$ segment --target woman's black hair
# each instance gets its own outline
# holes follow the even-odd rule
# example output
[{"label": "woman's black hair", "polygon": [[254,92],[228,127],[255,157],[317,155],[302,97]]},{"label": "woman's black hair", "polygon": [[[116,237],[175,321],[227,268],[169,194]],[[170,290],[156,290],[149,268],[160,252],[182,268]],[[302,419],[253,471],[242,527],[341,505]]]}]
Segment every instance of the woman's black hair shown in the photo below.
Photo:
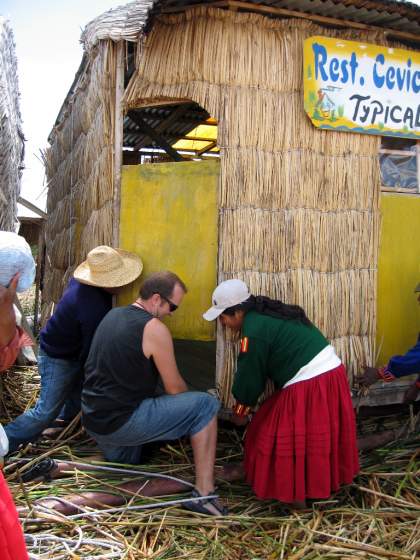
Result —
[{"label": "woman's black hair", "polygon": [[222,313],[230,316],[234,315],[236,311],[244,311],[245,314],[249,311],[254,310],[259,313],[286,320],[297,320],[305,325],[310,326],[312,325],[305,312],[300,306],[286,304],[279,300],[275,300],[265,296],[255,296],[251,295],[247,300],[237,305],[225,309]]}]

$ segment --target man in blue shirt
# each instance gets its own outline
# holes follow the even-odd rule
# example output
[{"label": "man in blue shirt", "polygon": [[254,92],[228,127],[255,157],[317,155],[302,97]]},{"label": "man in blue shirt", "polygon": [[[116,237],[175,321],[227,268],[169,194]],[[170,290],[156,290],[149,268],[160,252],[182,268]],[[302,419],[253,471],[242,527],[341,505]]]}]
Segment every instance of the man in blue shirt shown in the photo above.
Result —
[{"label": "man in blue shirt", "polygon": [[[387,365],[380,368],[376,368],[366,367],[362,376],[358,379],[359,385],[368,386],[379,380],[390,382],[397,378],[417,373],[420,374],[420,333],[417,342],[417,343],[403,355],[397,355],[392,357],[389,361]],[[414,384],[406,391],[404,398],[405,403],[415,401],[420,391],[420,375]],[[420,305],[420,282],[414,292],[419,294],[417,299]]]},{"label": "man in blue shirt", "polygon": [[112,306],[112,294],[117,292],[120,287],[128,285],[140,275],[143,267],[141,259],[135,254],[105,246],[100,246],[90,251],[85,262],[78,266],[53,314],[40,334],[40,347],[38,365],[41,381],[40,395],[35,407],[21,415],[5,427],[9,442],[9,452],[15,451],[20,444],[35,440],[56,418],[62,410],[61,417],[65,420],[72,419],[80,410],[80,398],[84,366],[96,328]]}]

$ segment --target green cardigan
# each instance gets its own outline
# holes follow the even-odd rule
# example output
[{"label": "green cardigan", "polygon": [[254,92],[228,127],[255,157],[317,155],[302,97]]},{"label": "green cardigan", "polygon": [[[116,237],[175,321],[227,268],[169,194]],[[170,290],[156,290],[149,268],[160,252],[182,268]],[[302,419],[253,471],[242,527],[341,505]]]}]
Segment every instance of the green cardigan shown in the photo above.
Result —
[{"label": "green cardigan", "polygon": [[274,383],[276,388],[280,388],[291,379],[292,379],[299,370],[308,363],[330,343],[314,325],[308,326],[296,320],[285,320],[251,311],[245,315],[242,330],[242,337],[241,351],[238,358],[237,367],[232,390],[234,397],[239,403],[254,407],[265,388],[267,379],[271,379]]}]

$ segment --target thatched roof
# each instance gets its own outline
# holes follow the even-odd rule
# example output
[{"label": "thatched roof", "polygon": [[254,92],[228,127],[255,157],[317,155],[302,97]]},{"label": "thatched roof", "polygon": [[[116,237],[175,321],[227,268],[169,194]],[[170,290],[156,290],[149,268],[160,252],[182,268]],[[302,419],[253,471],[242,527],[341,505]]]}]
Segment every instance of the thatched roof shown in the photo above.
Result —
[{"label": "thatched roof", "polygon": [[104,39],[136,41],[141,32],[156,14],[180,11],[196,5],[213,5],[219,8],[227,8],[231,5],[240,10],[251,10],[257,7],[272,7],[275,14],[276,9],[283,10],[289,10],[383,27],[399,31],[404,31],[420,34],[420,6],[411,2],[392,0],[249,0],[242,2],[236,2],[236,7],[234,0],[219,1],[209,0],[138,0],[105,12],[90,22],[82,33],[81,40],[86,50],[90,50],[98,41]]},{"label": "thatched roof", "polygon": [[115,41],[123,40],[135,42],[138,38],[139,34],[143,28],[148,16],[150,10],[155,2],[154,0],[140,0],[110,10],[102,14],[90,22],[82,32],[81,41],[87,51],[94,47],[99,40],[108,39]]},{"label": "thatched roof", "polygon": [[24,139],[22,131],[21,115],[19,108],[19,96],[17,72],[17,62],[12,30],[7,20],[0,16],[0,230],[13,230],[17,215],[17,199],[20,189],[20,182],[24,151]]}]

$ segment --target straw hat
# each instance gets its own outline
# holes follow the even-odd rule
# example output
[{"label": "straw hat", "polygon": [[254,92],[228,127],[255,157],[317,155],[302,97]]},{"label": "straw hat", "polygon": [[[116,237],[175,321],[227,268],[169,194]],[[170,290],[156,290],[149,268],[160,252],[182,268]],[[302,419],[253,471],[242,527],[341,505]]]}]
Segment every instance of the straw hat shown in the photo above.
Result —
[{"label": "straw hat", "polygon": [[142,260],[136,254],[120,249],[115,249],[108,246],[98,246],[89,252],[86,260],[77,267],[74,272],[74,278],[84,284],[105,288],[111,288],[123,286],[132,282],[141,275],[143,267]]}]

